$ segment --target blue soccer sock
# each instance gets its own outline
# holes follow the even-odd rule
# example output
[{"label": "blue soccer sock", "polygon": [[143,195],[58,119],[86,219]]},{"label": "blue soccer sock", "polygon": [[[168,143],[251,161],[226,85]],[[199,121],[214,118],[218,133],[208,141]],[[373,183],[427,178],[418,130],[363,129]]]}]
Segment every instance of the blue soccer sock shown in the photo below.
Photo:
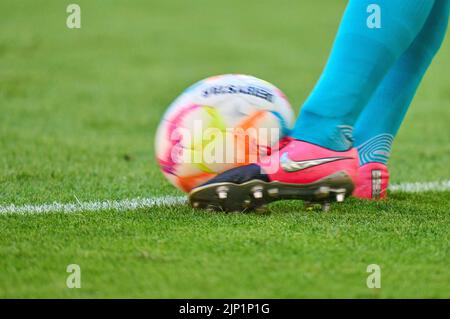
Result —
[{"label": "blue soccer sock", "polygon": [[[367,103],[384,77],[392,66],[411,44],[423,26],[435,1],[427,0],[351,0],[348,5],[343,17],[330,57],[318,83],[302,108],[300,116],[291,134],[295,138],[313,143],[338,151],[345,150],[352,146],[351,137],[351,130],[363,108]],[[380,17],[381,25],[377,25],[376,16],[373,25],[370,10],[381,13]]]},{"label": "blue soccer sock", "polygon": [[355,126],[354,134],[355,144],[358,150],[361,165],[371,162],[378,162],[386,164],[389,158],[392,142],[403,120],[409,106],[422,79],[432,60],[442,44],[447,28],[449,16],[449,0],[436,0],[433,8],[423,28],[409,48],[392,67],[359,117]]}]

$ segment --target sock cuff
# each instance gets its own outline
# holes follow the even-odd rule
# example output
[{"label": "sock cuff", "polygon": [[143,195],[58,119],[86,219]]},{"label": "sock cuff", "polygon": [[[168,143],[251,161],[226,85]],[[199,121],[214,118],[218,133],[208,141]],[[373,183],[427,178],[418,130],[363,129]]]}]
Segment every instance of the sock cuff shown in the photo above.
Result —
[{"label": "sock cuff", "polygon": [[301,115],[297,121],[295,128],[291,132],[290,136],[294,138],[312,143],[336,151],[346,151],[353,147],[353,136],[352,138],[353,127],[342,122],[341,119],[330,117],[324,117],[315,113],[307,111],[302,111]]},{"label": "sock cuff", "polygon": [[387,164],[390,155],[392,144],[394,137],[392,134],[384,133],[375,136],[367,140],[363,143],[357,146],[358,153],[360,165],[363,165],[372,162],[377,162]]}]

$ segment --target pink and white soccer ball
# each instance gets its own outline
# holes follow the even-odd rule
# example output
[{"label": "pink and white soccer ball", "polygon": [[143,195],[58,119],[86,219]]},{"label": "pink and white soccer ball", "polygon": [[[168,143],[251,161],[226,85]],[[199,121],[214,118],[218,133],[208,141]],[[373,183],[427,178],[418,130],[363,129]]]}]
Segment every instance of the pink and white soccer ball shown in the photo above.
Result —
[{"label": "pink and white soccer ball", "polygon": [[187,193],[193,188],[204,183],[218,174],[234,167],[256,162],[259,156],[263,156],[270,153],[277,146],[280,139],[287,134],[292,127],[294,120],[294,113],[285,95],[275,86],[263,80],[248,75],[231,74],[207,78],[193,85],[184,91],[170,106],[163,117],[157,131],[155,144],[156,156],[163,174],[174,185]]}]

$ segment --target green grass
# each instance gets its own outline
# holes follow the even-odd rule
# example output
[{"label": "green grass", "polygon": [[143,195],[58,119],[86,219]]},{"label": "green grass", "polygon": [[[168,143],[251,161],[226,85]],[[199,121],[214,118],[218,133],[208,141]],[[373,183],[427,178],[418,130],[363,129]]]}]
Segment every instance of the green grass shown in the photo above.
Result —
[{"label": "green grass", "polygon": [[[67,3],[59,1],[24,1],[2,0],[0,4],[0,117],[0,205],[34,203],[85,201],[180,194],[160,175],[153,156],[153,140],[156,125],[168,104],[188,85],[209,75],[235,72],[251,74],[270,81],[283,89],[295,106],[301,104],[313,86],[327,58],[345,1],[209,1],[77,1],[82,10],[82,30],[68,30],[65,25]],[[0,297],[379,297],[450,297],[449,210],[449,192],[416,194],[393,193],[386,203],[368,203],[352,199],[325,214],[304,211],[300,203],[290,202],[274,204],[270,214],[216,214],[194,211],[186,206],[164,207],[121,213],[110,211],[91,213],[0,216]],[[449,115],[450,46],[446,42],[427,74],[395,143],[390,165],[393,183],[449,179]],[[382,288],[373,290],[366,287],[366,266],[374,262],[382,267]],[[82,289],[66,289],[66,265],[78,263],[82,270]]]}]

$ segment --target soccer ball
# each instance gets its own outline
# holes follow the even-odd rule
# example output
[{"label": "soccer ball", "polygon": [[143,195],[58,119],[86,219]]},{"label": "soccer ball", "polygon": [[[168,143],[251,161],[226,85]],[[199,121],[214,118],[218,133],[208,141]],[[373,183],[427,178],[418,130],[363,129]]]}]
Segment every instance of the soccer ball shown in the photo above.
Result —
[{"label": "soccer ball", "polygon": [[193,188],[204,183],[218,174],[234,167],[256,162],[261,156],[269,155],[277,146],[280,139],[287,134],[293,125],[294,115],[291,106],[286,97],[278,88],[267,82],[251,76],[230,74],[207,78],[193,85],[184,91],[170,106],[166,112],[157,130],[155,147],[157,160],[163,173],[172,184],[183,191],[188,192]]}]

